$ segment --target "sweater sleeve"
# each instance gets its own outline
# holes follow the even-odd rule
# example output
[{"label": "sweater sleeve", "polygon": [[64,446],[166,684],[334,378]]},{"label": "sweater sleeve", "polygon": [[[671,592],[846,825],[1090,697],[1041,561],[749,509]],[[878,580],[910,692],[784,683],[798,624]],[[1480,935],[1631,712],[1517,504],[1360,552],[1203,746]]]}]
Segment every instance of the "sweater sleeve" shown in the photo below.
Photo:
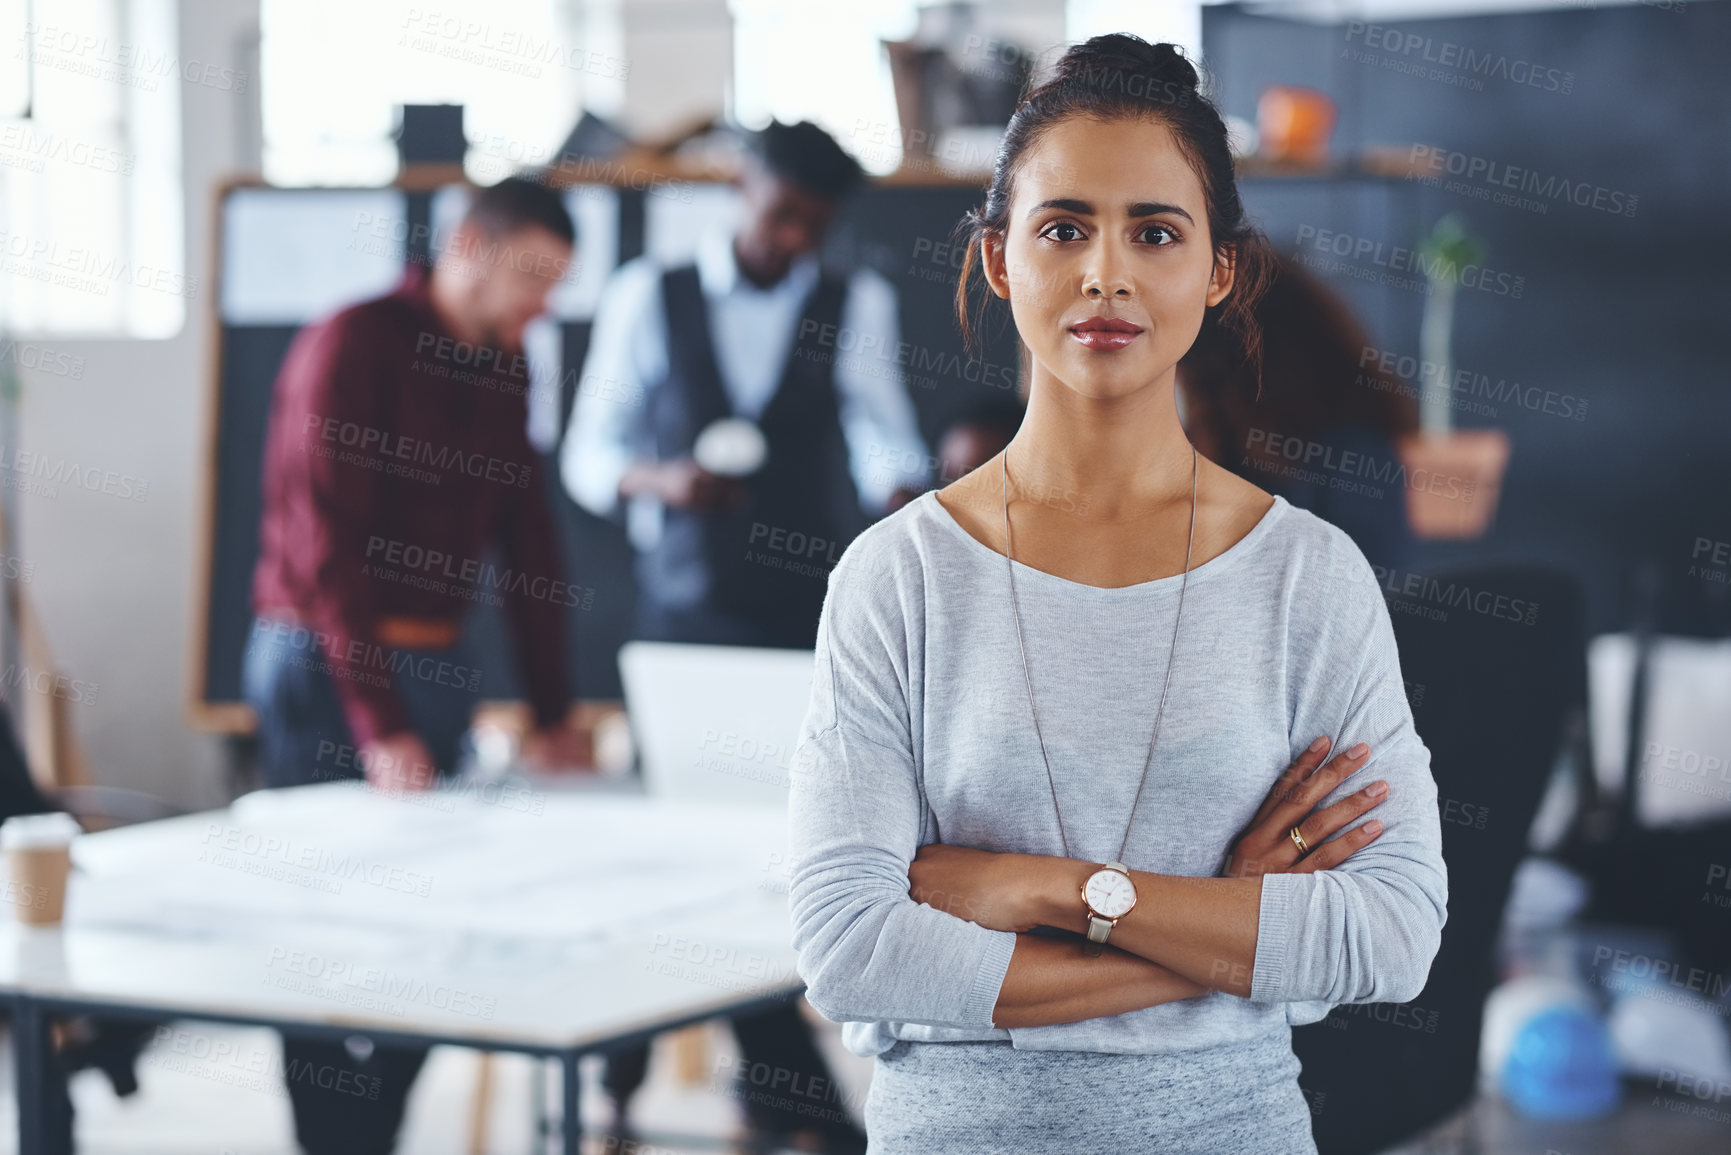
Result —
[{"label": "sweater sleeve", "polygon": [[988,1028],[1015,943],[1015,934],[987,929],[911,899],[908,868],[922,840],[925,811],[913,748],[906,683],[912,646],[894,578],[862,555],[877,535],[868,530],[849,547],[832,571],[817,636],[812,696],[793,758],[790,786],[791,906],[799,970],[812,1006],[832,1021],[891,1021],[963,1028]]},{"label": "sweater sleeve", "polygon": [[1318,804],[1324,807],[1381,778],[1390,784],[1387,798],[1345,829],[1379,818],[1383,834],[1331,871],[1263,876],[1251,999],[1310,1005],[1289,1008],[1289,1022],[1316,1022],[1335,1003],[1410,1002],[1424,989],[1447,916],[1447,874],[1441,851],[1441,827],[1429,752],[1416,732],[1406,694],[1389,613],[1369,564],[1342,534],[1326,578],[1294,593],[1294,604],[1313,598],[1318,611],[1294,625],[1287,640],[1294,672],[1291,753],[1294,758],[1319,734],[1329,734],[1338,753],[1362,741],[1370,745],[1369,761]]},{"label": "sweater sleeve", "polygon": [[310,430],[348,426],[376,434],[394,427],[386,385],[392,375],[382,366],[376,334],[355,311],[346,311],[325,324],[310,327],[298,335],[280,373],[273,402],[271,452],[280,471],[291,461],[303,471],[306,500],[288,516],[305,519],[289,531],[303,544],[313,569],[312,600],[302,607],[333,673],[331,683],[356,747],[411,728],[409,713],[395,686],[396,675],[383,679],[365,667],[365,655],[378,652],[379,582],[360,569],[383,506],[379,472],[343,455],[319,452]]}]

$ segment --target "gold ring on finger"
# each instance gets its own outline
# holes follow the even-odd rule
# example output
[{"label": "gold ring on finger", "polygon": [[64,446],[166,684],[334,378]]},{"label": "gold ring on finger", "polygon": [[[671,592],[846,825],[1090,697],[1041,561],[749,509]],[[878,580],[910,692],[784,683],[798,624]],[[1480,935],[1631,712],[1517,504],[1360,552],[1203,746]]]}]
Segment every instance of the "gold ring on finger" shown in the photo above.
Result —
[{"label": "gold ring on finger", "polygon": [[1300,831],[1299,827],[1296,825],[1290,829],[1289,836],[1292,841],[1299,851],[1300,856],[1307,854],[1310,848]]}]

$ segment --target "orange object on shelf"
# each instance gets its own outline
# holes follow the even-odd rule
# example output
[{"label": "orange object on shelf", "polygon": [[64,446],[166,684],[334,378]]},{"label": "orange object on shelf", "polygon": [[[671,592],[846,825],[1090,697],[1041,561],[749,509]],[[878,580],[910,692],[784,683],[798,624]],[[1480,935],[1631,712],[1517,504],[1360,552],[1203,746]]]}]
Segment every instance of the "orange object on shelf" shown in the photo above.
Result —
[{"label": "orange object on shelf", "polygon": [[1337,118],[1336,105],[1326,94],[1312,89],[1290,86],[1271,86],[1262,93],[1257,106],[1257,123],[1261,155],[1271,161],[1319,168],[1327,162],[1331,133]]}]

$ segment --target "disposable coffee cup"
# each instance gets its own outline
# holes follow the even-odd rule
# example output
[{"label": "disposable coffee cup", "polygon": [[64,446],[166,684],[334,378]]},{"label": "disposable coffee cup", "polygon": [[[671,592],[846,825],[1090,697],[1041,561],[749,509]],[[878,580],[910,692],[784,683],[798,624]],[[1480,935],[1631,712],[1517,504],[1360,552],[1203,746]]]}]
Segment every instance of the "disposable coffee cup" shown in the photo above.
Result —
[{"label": "disposable coffee cup", "polygon": [[749,477],[762,467],[768,455],[767,441],[760,428],[749,420],[729,417],[715,420],[701,430],[694,441],[692,455],[697,464],[706,471],[721,477],[738,478]]},{"label": "disposable coffee cup", "polygon": [[0,851],[5,855],[10,875],[5,898],[20,923],[35,926],[51,926],[61,923],[71,865],[70,843],[80,834],[80,827],[70,814],[58,813],[14,816],[0,825]]}]

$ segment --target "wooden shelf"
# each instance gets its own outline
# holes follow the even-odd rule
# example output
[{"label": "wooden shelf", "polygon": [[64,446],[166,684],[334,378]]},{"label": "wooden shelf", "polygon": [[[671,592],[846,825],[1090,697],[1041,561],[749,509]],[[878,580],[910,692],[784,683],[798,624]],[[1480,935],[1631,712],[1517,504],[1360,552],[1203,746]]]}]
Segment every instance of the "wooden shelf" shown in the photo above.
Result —
[{"label": "wooden shelf", "polygon": [[1256,156],[1238,158],[1235,166],[1238,180],[1340,181],[1351,180],[1376,181],[1405,180],[1426,173],[1427,169],[1410,163],[1411,146],[1374,146],[1354,155],[1322,166],[1310,166],[1274,161]]}]

